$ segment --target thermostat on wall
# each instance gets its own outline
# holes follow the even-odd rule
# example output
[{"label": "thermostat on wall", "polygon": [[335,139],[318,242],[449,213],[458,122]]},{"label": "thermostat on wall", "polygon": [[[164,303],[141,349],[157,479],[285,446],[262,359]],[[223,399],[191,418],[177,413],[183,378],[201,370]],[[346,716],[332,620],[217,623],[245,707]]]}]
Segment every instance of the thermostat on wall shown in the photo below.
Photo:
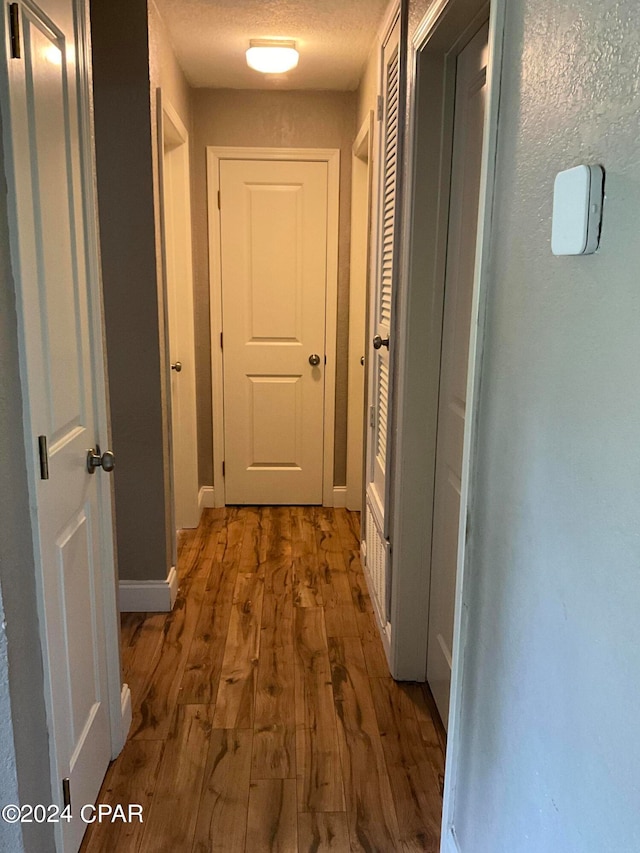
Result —
[{"label": "thermostat on wall", "polygon": [[551,247],[554,255],[580,255],[593,253],[598,248],[603,200],[603,168],[598,165],[580,165],[558,173],[555,180],[554,191]]}]

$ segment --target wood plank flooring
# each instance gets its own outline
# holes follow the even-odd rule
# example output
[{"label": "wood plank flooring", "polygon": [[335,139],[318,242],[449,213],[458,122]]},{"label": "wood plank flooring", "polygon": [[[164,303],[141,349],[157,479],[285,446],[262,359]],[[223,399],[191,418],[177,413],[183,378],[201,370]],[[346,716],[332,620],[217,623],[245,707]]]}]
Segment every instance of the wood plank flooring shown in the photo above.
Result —
[{"label": "wood plank flooring", "polygon": [[425,685],[397,683],[390,678],[360,562],[358,513],[317,507],[230,507],[204,511],[199,528],[181,536],[178,564],[180,586],[176,606],[171,614],[123,614],[121,640],[124,681],[131,685],[134,723],[122,754],[110,766],[97,802],[144,805],[144,824],[92,824],[82,845],[83,853],[183,853],[262,853],[438,851],[444,766],[444,732]]}]

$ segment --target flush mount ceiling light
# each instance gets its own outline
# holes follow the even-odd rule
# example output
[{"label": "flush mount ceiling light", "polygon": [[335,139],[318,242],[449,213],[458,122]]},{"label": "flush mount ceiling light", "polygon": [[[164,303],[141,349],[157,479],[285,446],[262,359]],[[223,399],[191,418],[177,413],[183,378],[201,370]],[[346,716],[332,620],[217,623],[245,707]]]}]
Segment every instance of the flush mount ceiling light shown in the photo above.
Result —
[{"label": "flush mount ceiling light", "polygon": [[279,74],[284,73],[296,67],[298,63],[299,57],[295,41],[279,40],[250,40],[250,47],[246,52],[247,64],[254,70],[268,74]]}]

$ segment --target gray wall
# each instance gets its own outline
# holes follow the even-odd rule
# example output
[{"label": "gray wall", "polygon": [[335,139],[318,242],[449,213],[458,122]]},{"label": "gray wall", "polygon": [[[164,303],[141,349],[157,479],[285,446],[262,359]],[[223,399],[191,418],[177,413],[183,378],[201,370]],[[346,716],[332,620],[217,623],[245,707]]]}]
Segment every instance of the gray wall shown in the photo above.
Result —
[{"label": "gray wall", "polygon": [[[9,242],[2,128],[0,126],[0,518],[3,524],[0,539],[0,806],[9,803],[50,803],[51,799],[48,741],[44,701],[44,680],[36,601],[35,570],[31,533],[18,355],[17,322],[14,285],[9,257]],[[52,825],[24,824],[24,832],[0,820],[0,849],[19,853],[23,848],[34,853],[46,853],[53,850]],[[21,722],[13,727],[12,719]]]},{"label": "gray wall", "polygon": [[[553,0],[508,0],[506,57],[497,166],[498,180],[481,391],[472,529],[473,555],[468,588],[469,631],[455,822],[462,853],[624,853],[640,850],[640,744],[638,716],[640,705],[640,288],[640,35],[637,0],[586,0],[558,3]],[[601,248],[595,256],[555,259],[549,252],[553,182],[557,171],[581,163],[602,163],[606,170],[606,200]]]},{"label": "gray wall", "polygon": [[210,325],[209,314],[209,285],[206,180],[206,146],[290,147],[339,148],[341,153],[336,405],[334,484],[342,486],[346,481],[346,445],[348,341],[351,149],[356,130],[356,92],[340,92],[217,90],[194,89],[193,94],[193,152],[192,156],[195,300],[199,460],[199,485],[211,485],[213,480]]},{"label": "gray wall", "polygon": [[168,461],[168,431],[165,380],[167,367],[164,346],[164,328],[159,276],[152,134],[156,134],[151,111],[147,4],[116,0],[93,0],[91,8],[94,72],[95,115],[98,194],[113,448],[116,454],[115,489],[119,578],[134,579],[165,579],[172,562],[172,531]]}]

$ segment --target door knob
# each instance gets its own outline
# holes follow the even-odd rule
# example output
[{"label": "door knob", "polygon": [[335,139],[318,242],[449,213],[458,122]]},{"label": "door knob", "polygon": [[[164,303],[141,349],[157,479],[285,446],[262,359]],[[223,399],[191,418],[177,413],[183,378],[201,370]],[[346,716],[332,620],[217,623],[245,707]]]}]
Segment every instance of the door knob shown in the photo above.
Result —
[{"label": "door knob", "polygon": [[365,362],[365,355],[361,356],[360,361],[361,366],[364,366]]},{"label": "door knob", "polygon": [[87,469],[89,474],[94,474],[96,469],[100,467],[107,472],[113,471],[115,464],[115,454],[111,451],[106,451],[102,454],[99,445],[87,451]]},{"label": "door knob", "polygon": [[379,335],[375,335],[373,339],[373,345],[374,349],[379,350],[383,346],[389,349],[389,339],[388,337],[384,339]]},{"label": "door knob", "polygon": [[317,354],[311,354],[309,357],[309,364],[315,367],[319,365],[321,360],[319,355]]},{"label": "door knob", "polygon": [[171,369],[176,371],[177,373],[181,372],[182,368],[182,364],[180,361],[176,361],[176,362],[171,364]]}]

